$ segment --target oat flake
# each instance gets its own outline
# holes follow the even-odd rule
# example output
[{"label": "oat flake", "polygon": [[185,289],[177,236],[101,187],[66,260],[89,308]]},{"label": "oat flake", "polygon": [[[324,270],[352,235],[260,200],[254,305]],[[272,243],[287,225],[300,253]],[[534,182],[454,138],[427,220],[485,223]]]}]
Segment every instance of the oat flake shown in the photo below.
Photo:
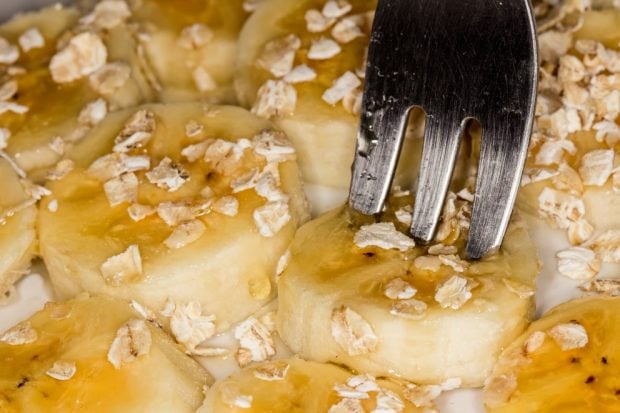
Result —
[{"label": "oat flake", "polygon": [[580,324],[576,322],[570,322],[572,323],[559,324],[548,330],[547,332],[560,347],[564,351],[572,350],[585,347],[588,343],[588,335],[584,327]]},{"label": "oat flake", "polygon": [[150,351],[152,340],[151,333],[144,320],[133,319],[123,326],[117,331],[116,336],[111,345],[108,352],[107,359],[116,369],[120,369],[123,363],[130,363],[142,356],[147,355]]},{"label": "oat flake", "polygon": [[75,374],[77,370],[76,366],[74,362],[56,361],[50,369],[46,371],[46,375],[60,381],[65,381],[71,379]]},{"label": "oat flake", "polygon": [[374,247],[378,247],[384,249],[396,249],[401,251],[405,251],[416,246],[413,240],[395,229],[394,223],[389,223],[379,223],[363,226],[355,233],[354,242],[359,248]]},{"label": "oat flake", "polygon": [[18,345],[29,344],[34,342],[38,339],[38,335],[36,331],[31,326],[30,322],[26,321],[19,324],[13,327],[7,331],[0,337],[0,341],[10,345]]},{"label": "oat flake", "polygon": [[359,314],[348,307],[344,306],[333,310],[331,317],[331,334],[334,339],[339,345],[348,355],[353,356],[366,354],[375,351],[378,345],[378,339],[369,323],[365,320]]}]

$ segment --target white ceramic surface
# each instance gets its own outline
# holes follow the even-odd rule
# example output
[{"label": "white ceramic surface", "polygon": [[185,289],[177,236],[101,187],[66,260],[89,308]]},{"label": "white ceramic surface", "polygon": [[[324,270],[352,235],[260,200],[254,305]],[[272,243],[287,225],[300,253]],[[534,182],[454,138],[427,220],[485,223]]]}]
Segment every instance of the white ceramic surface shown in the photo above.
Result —
[{"label": "white ceramic surface", "polygon": [[[555,252],[569,246],[563,232],[550,230],[543,222],[535,218],[529,218],[532,236],[540,249],[540,255],[544,268],[538,280],[537,307],[537,315],[544,313],[550,308],[571,298],[578,296],[577,283],[558,275],[555,270]],[[45,302],[53,298],[53,293],[45,277],[45,269],[41,261],[34,262],[32,273],[23,278],[17,285],[17,293],[10,303],[0,307],[0,333],[20,321],[27,318],[42,307]],[[444,395],[439,399],[440,413],[484,413],[481,400],[481,392],[477,390],[457,390]],[[307,192],[315,215],[343,203],[346,198],[346,193],[316,186],[307,186]],[[30,9],[55,2],[43,0],[0,0],[0,19],[4,20],[17,11]],[[235,362],[232,358],[216,360],[201,360],[216,378],[225,377],[237,369]],[[213,345],[232,346],[234,340],[229,335],[214,338]],[[619,266],[605,266],[602,275],[620,274]],[[279,356],[284,357],[290,353],[279,343]]]}]

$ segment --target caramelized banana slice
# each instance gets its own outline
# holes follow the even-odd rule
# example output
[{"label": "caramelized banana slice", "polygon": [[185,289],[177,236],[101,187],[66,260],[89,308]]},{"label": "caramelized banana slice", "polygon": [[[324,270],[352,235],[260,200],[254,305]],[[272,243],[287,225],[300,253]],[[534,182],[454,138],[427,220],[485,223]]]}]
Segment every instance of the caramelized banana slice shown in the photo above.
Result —
[{"label": "caramelized banana slice", "polygon": [[278,330],[285,343],[302,357],[320,362],[342,363],[358,371],[380,376],[395,376],[418,383],[436,384],[456,377],[467,387],[480,386],[489,373],[500,351],[524,330],[531,315],[535,279],[539,269],[536,251],[521,220],[515,217],[508,230],[502,249],[498,254],[481,261],[471,262],[462,258],[471,205],[450,194],[439,233],[443,242],[429,247],[414,246],[413,240],[404,235],[411,219],[410,199],[395,199],[396,209],[384,215],[380,224],[342,208],[324,215],[300,228],[290,249],[290,262],[278,282],[279,297]]},{"label": "caramelized banana slice", "polygon": [[[85,140],[75,148],[75,168],[62,178],[49,184],[51,195],[42,202],[39,226],[40,248],[56,292],[62,297],[70,297],[82,291],[101,293],[134,300],[156,313],[162,311],[178,341],[186,345],[189,352],[199,354],[199,343],[249,316],[275,297],[274,278],[278,261],[292,239],[297,226],[307,218],[307,208],[295,161],[295,152],[283,134],[273,129],[270,123],[236,107],[206,107],[198,103],[147,106],[113,114],[99,124]],[[55,212],[49,209],[50,203],[56,203]]]},{"label": "caramelized banana slice", "polygon": [[46,304],[45,308],[27,320],[0,335],[0,360],[3,367],[0,371],[0,410],[4,412],[59,412],[78,411],[101,412],[152,411],[157,412],[194,412],[201,402],[203,386],[212,381],[209,375],[200,365],[189,357],[159,328],[145,321],[124,302],[110,298],[82,296],[70,301]]},{"label": "caramelized banana slice", "polygon": [[[4,55],[0,57],[0,90],[0,122],[13,133],[7,151],[23,169],[32,174],[37,170],[53,166],[109,111],[138,104],[151,97],[150,87],[140,68],[139,56],[133,36],[122,15],[115,20],[104,25],[98,21],[80,19],[75,9],[56,6],[35,12],[19,15],[0,27],[0,42],[6,46]],[[35,174],[38,180],[42,174]]]},{"label": "caramelized banana slice", "polygon": [[422,386],[416,386],[389,379],[376,379],[369,375],[355,375],[344,368],[329,364],[323,364],[294,358],[263,363],[247,368],[231,377],[218,382],[208,390],[203,406],[199,409],[197,413],[218,413],[239,411],[285,413],[294,411],[313,412],[355,412],[394,413],[435,411],[433,400],[442,390],[440,386],[432,389]]},{"label": "caramelized banana slice", "polygon": [[560,305],[535,322],[503,352],[484,389],[485,403],[489,412],[498,413],[533,411],[542,413],[551,412],[618,412],[620,407],[619,393],[620,385],[620,349],[618,345],[620,332],[620,297],[595,296],[571,301]]},{"label": "caramelized banana slice", "polygon": [[232,85],[238,34],[247,15],[242,6],[243,0],[210,1],[198,0],[187,0],[180,2],[171,2],[167,0],[144,0],[129,2],[133,15],[133,21],[137,22],[139,27],[139,39],[158,85],[160,99],[167,102],[201,99],[214,103],[234,103],[236,99]]},{"label": "caramelized banana slice", "polygon": [[[9,292],[13,284],[25,273],[36,250],[36,238],[35,229],[37,213],[36,198],[42,194],[33,193],[37,189],[26,181],[21,179],[10,162],[0,156],[0,182],[2,182],[2,190],[0,194],[0,298]],[[4,154],[0,148],[0,155]]]}]

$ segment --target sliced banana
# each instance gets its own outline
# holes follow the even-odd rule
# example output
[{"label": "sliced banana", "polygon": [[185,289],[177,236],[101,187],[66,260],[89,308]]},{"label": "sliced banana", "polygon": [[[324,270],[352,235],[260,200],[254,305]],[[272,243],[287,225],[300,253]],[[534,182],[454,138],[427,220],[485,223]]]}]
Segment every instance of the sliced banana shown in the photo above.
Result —
[{"label": "sliced banana", "polygon": [[0,119],[1,123],[13,133],[6,150],[22,168],[38,179],[42,178],[38,170],[51,167],[57,162],[109,111],[138,104],[153,96],[148,80],[140,69],[141,65],[136,43],[124,17],[119,17],[112,22],[80,18],[75,9],[55,6],[35,12],[19,15],[0,27],[0,37],[5,45],[0,78]]},{"label": "sliced banana", "polygon": [[[291,241],[298,225],[307,219],[307,207],[295,161],[295,151],[282,133],[273,129],[270,123],[240,108],[187,103],[151,105],[112,114],[95,128],[73,151],[75,166],[65,177],[48,185],[51,193],[42,203],[39,223],[40,249],[54,287],[60,297],[70,297],[82,291],[101,293],[133,300],[166,319],[174,336],[193,354],[199,354],[198,344],[255,312],[275,297],[275,274],[279,259]],[[51,202],[58,204],[55,213],[48,208]]]},{"label": "sliced banana", "polygon": [[[0,298],[9,292],[12,286],[27,270],[36,250],[36,237],[35,228],[37,215],[36,200],[35,194],[30,192],[33,188],[28,182],[21,179],[15,169],[10,160],[0,157],[0,182],[2,182],[2,190],[0,194]],[[0,150],[0,156],[5,153]]]},{"label": "sliced banana", "polygon": [[620,297],[595,296],[571,301],[560,305],[535,322],[503,352],[484,389],[485,403],[489,412],[498,413],[533,411],[542,413],[549,412],[620,412],[620,370],[619,366],[620,350],[618,343],[620,331]]},{"label": "sliced banana", "polygon": [[477,262],[462,259],[471,205],[450,194],[439,231],[441,242],[429,247],[414,247],[413,241],[404,234],[411,220],[410,197],[393,200],[393,209],[377,223],[341,207],[305,225],[298,232],[290,250],[290,262],[278,282],[279,297],[278,330],[285,343],[302,357],[317,361],[342,363],[358,371],[380,376],[397,376],[417,383],[434,384],[456,378],[466,387],[476,387],[483,383],[502,349],[524,330],[531,315],[535,279],[540,268],[536,251],[521,220],[515,217],[508,230],[502,249],[498,254]]},{"label": "sliced banana", "polygon": [[57,412],[78,411],[101,412],[146,411],[159,412],[194,412],[201,402],[203,386],[211,382],[210,376],[200,365],[189,357],[159,328],[144,320],[123,301],[104,297],[81,296],[69,302],[49,302],[42,311],[0,335],[0,358],[3,367],[0,371],[0,412]]},{"label": "sliced banana", "polygon": [[389,379],[376,379],[368,375],[355,375],[345,368],[330,364],[323,364],[294,358],[263,363],[247,368],[228,378],[218,382],[208,390],[203,406],[199,409],[197,413],[215,413],[245,411],[250,412],[261,412],[286,413],[294,411],[305,412],[365,412],[380,413],[435,412],[433,399],[442,392],[441,385],[434,388],[413,385]]},{"label": "sliced banana", "polygon": [[[278,0],[265,0],[248,20],[240,35],[235,85],[240,103],[260,116],[272,119],[290,137],[298,152],[300,166],[304,179],[310,183],[341,188],[348,188],[361,108],[361,96],[365,71],[365,58],[376,0],[335,1],[315,0],[292,1]],[[403,150],[405,158],[415,156],[421,147],[421,139],[406,139]],[[401,157],[401,164],[407,166],[413,163]],[[413,174],[410,169],[402,173],[407,176]],[[416,114],[418,125],[423,118]]]},{"label": "sliced banana", "polygon": [[232,84],[237,46],[237,38],[248,13],[243,8],[243,0],[212,1],[192,0],[180,2],[171,2],[166,0],[129,1],[134,20],[139,24],[139,39],[154,75],[158,82],[160,99],[168,102],[201,99],[214,103],[234,103],[236,99]]},{"label": "sliced banana", "polygon": [[[568,21],[553,19],[549,21],[556,25],[546,25],[547,29],[540,36],[542,65],[535,128],[529,153],[519,203],[522,209],[547,220],[552,227],[566,230],[570,244],[578,246],[591,243],[601,231],[620,228],[620,171],[620,154],[619,150],[620,124],[617,120],[620,112],[618,91],[620,87],[617,74],[620,63],[620,51],[618,47],[620,10],[589,11],[571,9],[565,12],[549,14],[558,18],[564,17]],[[570,26],[569,21],[581,22],[576,26]],[[620,238],[615,246],[620,250]]]}]

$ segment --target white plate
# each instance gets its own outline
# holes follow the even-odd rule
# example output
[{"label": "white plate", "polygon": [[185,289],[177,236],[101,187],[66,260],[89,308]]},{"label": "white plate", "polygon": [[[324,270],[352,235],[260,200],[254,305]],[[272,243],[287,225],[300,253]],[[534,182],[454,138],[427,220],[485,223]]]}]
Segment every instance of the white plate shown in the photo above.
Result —
[{"label": "white plate", "polygon": [[[536,218],[528,217],[531,235],[538,246],[541,260],[543,264],[543,270],[538,279],[538,290],[536,298],[537,314],[539,316],[558,304],[580,295],[577,288],[578,282],[559,276],[556,271],[555,253],[560,250],[569,247],[564,231],[550,230],[544,222]],[[53,298],[53,293],[45,276],[46,271],[42,263],[38,261],[32,266],[32,273],[24,277],[17,285],[17,293],[13,301],[0,308],[0,332],[29,317],[35,312],[41,309],[45,303]],[[480,390],[458,390],[447,393],[440,398],[439,405],[441,413],[484,413]],[[307,186],[306,191],[313,207],[313,213],[316,215],[343,203],[346,198],[346,192],[315,186]],[[0,0],[0,15],[3,20],[20,10],[32,9],[56,2],[47,0]],[[216,360],[205,360],[203,364],[216,378],[223,378],[238,369],[232,358]],[[605,265],[600,276],[609,276],[620,273],[620,265]],[[214,345],[229,346],[234,342],[231,336],[225,335],[212,340]],[[289,352],[279,343],[279,355],[285,357]]]}]

